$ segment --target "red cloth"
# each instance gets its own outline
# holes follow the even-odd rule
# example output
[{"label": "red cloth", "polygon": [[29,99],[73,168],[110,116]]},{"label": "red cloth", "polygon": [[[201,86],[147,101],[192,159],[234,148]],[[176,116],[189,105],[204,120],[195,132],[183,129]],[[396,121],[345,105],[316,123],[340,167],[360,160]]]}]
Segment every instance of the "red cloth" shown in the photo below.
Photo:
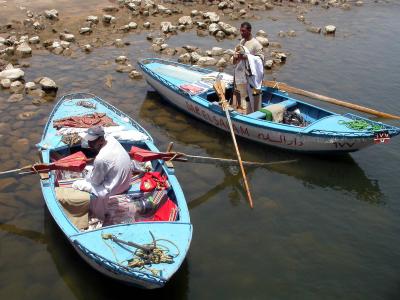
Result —
[{"label": "red cloth", "polygon": [[53,127],[59,129],[64,127],[83,128],[90,128],[94,126],[101,126],[105,127],[112,126],[116,126],[117,124],[113,122],[113,120],[104,113],[94,113],[92,114],[88,114],[81,116],[73,116],[53,121]]},{"label": "red cloth", "polygon": [[167,179],[165,175],[161,175],[161,173],[159,172],[146,172],[142,178],[140,189],[143,192],[148,192],[152,191],[157,188],[158,190],[162,190],[168,187],[167,183]]},{"label": "red cloth", "polygon": [[157,221],[174,221],[177,219],[178,213],[178,208],[176,204],[169,198],[168,198],[166,202],[160,206],[160,207],[152,217],[139,220],[138,221],[150,222]]}]

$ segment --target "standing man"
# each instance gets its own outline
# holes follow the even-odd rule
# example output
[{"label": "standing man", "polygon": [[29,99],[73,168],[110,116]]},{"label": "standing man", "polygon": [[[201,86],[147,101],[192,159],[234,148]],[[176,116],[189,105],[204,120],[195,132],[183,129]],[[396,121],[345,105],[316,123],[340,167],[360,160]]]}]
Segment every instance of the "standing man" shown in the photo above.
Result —
[{"label": "standing man", "polygon": [[235,91],[240,93],[240,95],[234,104],[238,105],[238,109],[242,112],[245,110],[246,114],[259,110],[261,107],[261,89],[264,71],[263,66],[264,57],[263,52],[263,48],[256,38],[253,37],[251,31],[252,28],[250,23],[246,22],[241,24],[240,31],[242,38],[239,44],[235,49],[235,53],[233,57],[233,64],[235,65],[234,76]]}]

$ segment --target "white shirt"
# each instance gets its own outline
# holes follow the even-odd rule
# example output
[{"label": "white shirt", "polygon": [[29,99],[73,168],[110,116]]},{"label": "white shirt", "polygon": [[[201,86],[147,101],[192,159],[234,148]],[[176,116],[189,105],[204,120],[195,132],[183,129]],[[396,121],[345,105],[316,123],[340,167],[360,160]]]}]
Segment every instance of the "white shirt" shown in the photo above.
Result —
[{"label": "white shirt", "polygon": [[128,153],[116,139],[110,135],[105,137],[107,143],[99,152],[94,161],[93,168],[88,180],[92,186],[92,191],[98,198],[105,199],[113,195],[120,194],[128,190],[130,184],[131,172],[130,158]]}]

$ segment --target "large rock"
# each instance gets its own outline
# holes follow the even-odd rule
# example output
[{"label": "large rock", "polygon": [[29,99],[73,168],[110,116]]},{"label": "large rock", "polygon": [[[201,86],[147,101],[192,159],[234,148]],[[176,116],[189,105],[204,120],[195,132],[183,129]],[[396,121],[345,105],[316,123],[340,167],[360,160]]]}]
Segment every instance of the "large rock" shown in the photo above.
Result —
[{"label": "large rock", "polygon": [[191,55],[189,53],[185,53],[181,55],[180,55],[178,59],[178,62],[183,63],[190,63],[191,61]]},{"label": "large rock", "polygon": [[40,39],[39,36],[34,36],[30,38],[29,41],[30,44],[36,44],[40,43]]},{"label": "large rock", "polygon": [[163,33],[169,33],[171,31],[172,23],[170,22],[161,22],[160,24],[160,28]]},{"label": "large rock", "polygon": [[225,50],[223,48],[217,47],[213,47],[211,50],[211,55],[214,56],[221,56],[224,52]]},{"label": "large rock", "polygon": [[4,79],[8,79],[12,81],[14,81],[16,80],[24,77],[24,73],[21,69],[17,68],[12,68],[14,69],[7,69],[0,72],[0,80]]},{"label": "large rock", "polygon": [[45,10],[45,12],[44,13],[46,18],[53,20],[58,20],[58,11],[54,9],[50,9],[52,10]]},{"label": "large rock", "polygon": [[217,13],[213,12],[207,12],[203,14],[203,18],[206,19],[210,20],[210,22],[214,23],[218,23],[220,19],[220,18]]},{"label": "large rock", "polygon": [[217,61],[215,58],[211,57],[201,57],[197,62],[198,65],[205,66],[211,66],[216,65]]},{"label": "large rock", "polygon": [[74,42],[75,40],[75,36],[73,34],[65,33],[61,33],[60,36],[60,40],[66,41],[69,42]]},{"label": "large rock", "polygon": [[225,34],[230,35],[237,35],[238,33],[238,32],[237,28],[229,24],[222,22],[218,22],[218,24],[220,28]]},{"label": "large rock", "polygon": [[182,25],[191,26],[193,23],[192,18],[189,16],[184,16],[180,18],[179,17],[178,23]]},{"label": "large rock", "polygon": [[213,23],[209,25],[208,30],[210,34],[215,35],[219,30],[220,32],[220,28],[218,24],[217,23]]},{"label": "large rock", "polygon": [[56,93],[58,89],[58,87],[55,82],[51,79],[47,77],[43,77],[39,79],[38,82],[41,87],[41,89],[47,93]]},{"label": "large rock", "polygon": [[333,25],[328,25],[326,26],[325,27],[325,34],[335,34],[336,30],[336,27]]},{"label": "large rock", "polygon": [[27,57],[31,56],[32,52],[32,50],[26,42],[21,43],[16,49],[16,55],[20,57]]},{"label": "large rock", "polygon": [[269,43],[268,39],[264,37],[260,36],[257,36],[256,38],[260,43],[263,47],[268,47]]}]

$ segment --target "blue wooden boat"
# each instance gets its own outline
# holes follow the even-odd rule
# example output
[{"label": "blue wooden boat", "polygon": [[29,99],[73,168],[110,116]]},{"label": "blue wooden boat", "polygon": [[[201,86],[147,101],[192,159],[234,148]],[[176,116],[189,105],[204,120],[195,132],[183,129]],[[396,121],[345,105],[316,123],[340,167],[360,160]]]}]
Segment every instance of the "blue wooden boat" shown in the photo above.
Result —
[{"label": "blue wooden boat", "polygon": [[[400,133],[400,128],[371,120],[349,113],[340,115],[291,97],[286,93],[270,87],[263,87],[262,104],[263,109],[268,109],[272,105],[279,104],[284,107],[286,112],[299,116],[305,122],[300,126],[287,123],[270,121],[266,119],[268,111],[257,111],[246,115],[235,111],[229,111],[235,133],[241,137],[271,146],[302,152],[321,153],[340,153],[353,152],[377,143],[386,143],[393,137]],[[149,85],[159,92],[164,99],[177,107],[193,116],[222,130],[230,131],[225,114],[218,102],[218,96],[211,85],[217,76],[221,76],[229,84],[225,95],[228,100],[232,95],[232,76],[206,69],[155,58],[143,59],[139,64]],[[364,126],[356,126],[360,124]]]},{"label": "blue wooden boat", "polygon": [[[116,224],[86,231],[79,230],[70,219],[56,198],[55,189],[57,182],[56,172],[52,171],[41,179],[41,186],[46,205],[54,220],[75,249],[84,260],[101,273],[124,283],[147,289],[161,288],[168,281],[179,268],[186,256],[192,237],[192,227],[187,206],[184,195],[174,173],[174,169],[166,166],[163,161],[157,160],[152,162],[153,168],[166,176],[169,183],[169,188],[166,192],[169,199],[177,206],[177,214],[174,221],[155,221],[145,222],[141,221],[130,223]],[[118,141],[128,150],[132,146],[158,152],[150,135],[136,122],[127,115],[108,103],[93,95],[84,93],[78,93],[63,96],[56,105],[49,118],[38,146],[44,163],[50,163],[54,154],[66,156],[80,148],[80,146],[69,146],[64,143],[53,126],[53,121],[72,116],[90,114],[95,112],[104,113],[118,125],[135,134],[133,139],[126,137]],[[126,244],[133,243],[140,245],[153,245],[154,239],[157,246],[168,250],[173,259],[168,263],[153,264],[145,267],[129,267],[127,263],[133,259],[133,253],[138,249]],[[134,190],[139,188],[134,185],[130,188]],[[123,242],[118,242],[110,237],[116,238]]]}]

